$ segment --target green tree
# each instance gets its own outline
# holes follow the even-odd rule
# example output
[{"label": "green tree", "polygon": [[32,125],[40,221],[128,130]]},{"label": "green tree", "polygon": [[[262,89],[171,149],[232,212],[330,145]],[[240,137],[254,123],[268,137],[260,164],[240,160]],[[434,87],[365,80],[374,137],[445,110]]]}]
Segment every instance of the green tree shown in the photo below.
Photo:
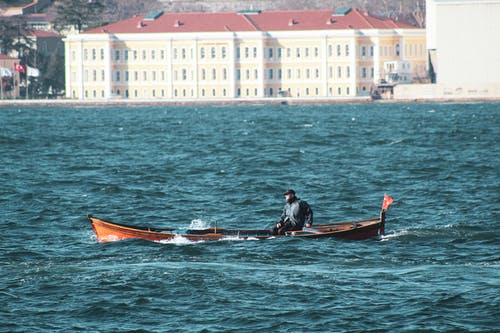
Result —
[{"label": "green tree", "polygon": [[102,17],[105,7],[101,0],[67,0],[63,1],[59,1],[56,5],[56,12],[57,14],[54,22],[58,27],[73,26],[79,33],[85,28],[91,28],[97,26],[101,23],[100,18]]},{"label": "green tree", "polygon": [[11,54],[13,50],[17,53],[14,55],[20,58],[23,62],[32,48],[33,41],[29,36],[32,35],[32,29],[30,29],[25,20],[20,16],[14,16],[12,17],[0,17],[0,53],[7,54]]}]

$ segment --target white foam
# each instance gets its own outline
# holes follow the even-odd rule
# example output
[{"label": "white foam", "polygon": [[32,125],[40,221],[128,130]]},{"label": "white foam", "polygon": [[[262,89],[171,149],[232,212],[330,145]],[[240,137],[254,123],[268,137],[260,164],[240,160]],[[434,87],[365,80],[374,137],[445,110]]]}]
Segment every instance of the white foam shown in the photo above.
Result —
[{"label": "white foam", "polygon": [[157,241],[162,244],[168,244],[181,245],[192,244],[196,242],[194,241],[192,241],[180,235],[175,235],[175,237],[170,239]]},{"label": "white foam", "polygon": [[392,234],[388,234],[384,235],[381,236],[381,241],[387,241],[394,238],[399,238],[397,237],[408,235],[410,232],[407,230],[401,230],[403,231],[398,231]]},{"label": "white foam", "polygon": [[201,219],[196,219],[192,220],[188,228],[188,229],[199,230],[210,228],[209,222]]}]

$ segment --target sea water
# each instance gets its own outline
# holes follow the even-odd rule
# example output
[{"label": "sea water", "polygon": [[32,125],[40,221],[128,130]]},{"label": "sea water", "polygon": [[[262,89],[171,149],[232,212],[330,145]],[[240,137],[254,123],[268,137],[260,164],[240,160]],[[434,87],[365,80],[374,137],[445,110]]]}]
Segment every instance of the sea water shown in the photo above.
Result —
[{"label": "sea water", "polygon": [[[199,106],[41,108],[31,107],[4,108],[0,110],[0,332],[217,332],[222,331],[245,332],[494,332],[500,329],[500,103],[473,103],[469,104],[414,104]],[[313,207],[315,223],[377,217],[385,192],[396,200],[387,213],[386,236],[365,241],[283,238],[267,240],[230,240],[194,243],[181,238],[162,243],[139,240],[98,243],[86,218],[87,214],[126,224],[156,227],[270,228],[279,218],[284,204],[283,192],[290,187]]]}]

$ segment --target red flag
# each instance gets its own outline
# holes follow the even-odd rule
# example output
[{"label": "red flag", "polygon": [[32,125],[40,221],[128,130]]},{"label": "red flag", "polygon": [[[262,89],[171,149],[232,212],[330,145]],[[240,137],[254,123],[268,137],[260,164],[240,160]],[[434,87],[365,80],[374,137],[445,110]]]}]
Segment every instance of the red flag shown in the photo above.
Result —
[{"label": "red flag", "polygon": [[15,63],[14,66],[15,71],[17,72],[24,73],[26,72],[26,68],[21,64]]},{"label": "red flag", "polygon": [[386,211],[386,209],[387,211],[392,203],[393,203],[394,199],[386,194],[384,194],[384,198],[382,206],[382,209]]}]

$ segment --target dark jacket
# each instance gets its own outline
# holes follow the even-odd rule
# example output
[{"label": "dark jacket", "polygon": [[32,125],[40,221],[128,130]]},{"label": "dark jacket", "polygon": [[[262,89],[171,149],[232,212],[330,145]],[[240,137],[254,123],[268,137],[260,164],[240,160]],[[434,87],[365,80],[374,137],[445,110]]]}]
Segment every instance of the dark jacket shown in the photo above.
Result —
[{"label": "dark jacket", "polygon": [[302,229],[305,224],[313,225],[313,214],[312,210],[306,201],[304,201],[298,198],[294,198],[293,202],[287,202],[284,207],[283,212],[281,216],[280,221],[282,223],[289,221],[291,225],[292,229]]}]

